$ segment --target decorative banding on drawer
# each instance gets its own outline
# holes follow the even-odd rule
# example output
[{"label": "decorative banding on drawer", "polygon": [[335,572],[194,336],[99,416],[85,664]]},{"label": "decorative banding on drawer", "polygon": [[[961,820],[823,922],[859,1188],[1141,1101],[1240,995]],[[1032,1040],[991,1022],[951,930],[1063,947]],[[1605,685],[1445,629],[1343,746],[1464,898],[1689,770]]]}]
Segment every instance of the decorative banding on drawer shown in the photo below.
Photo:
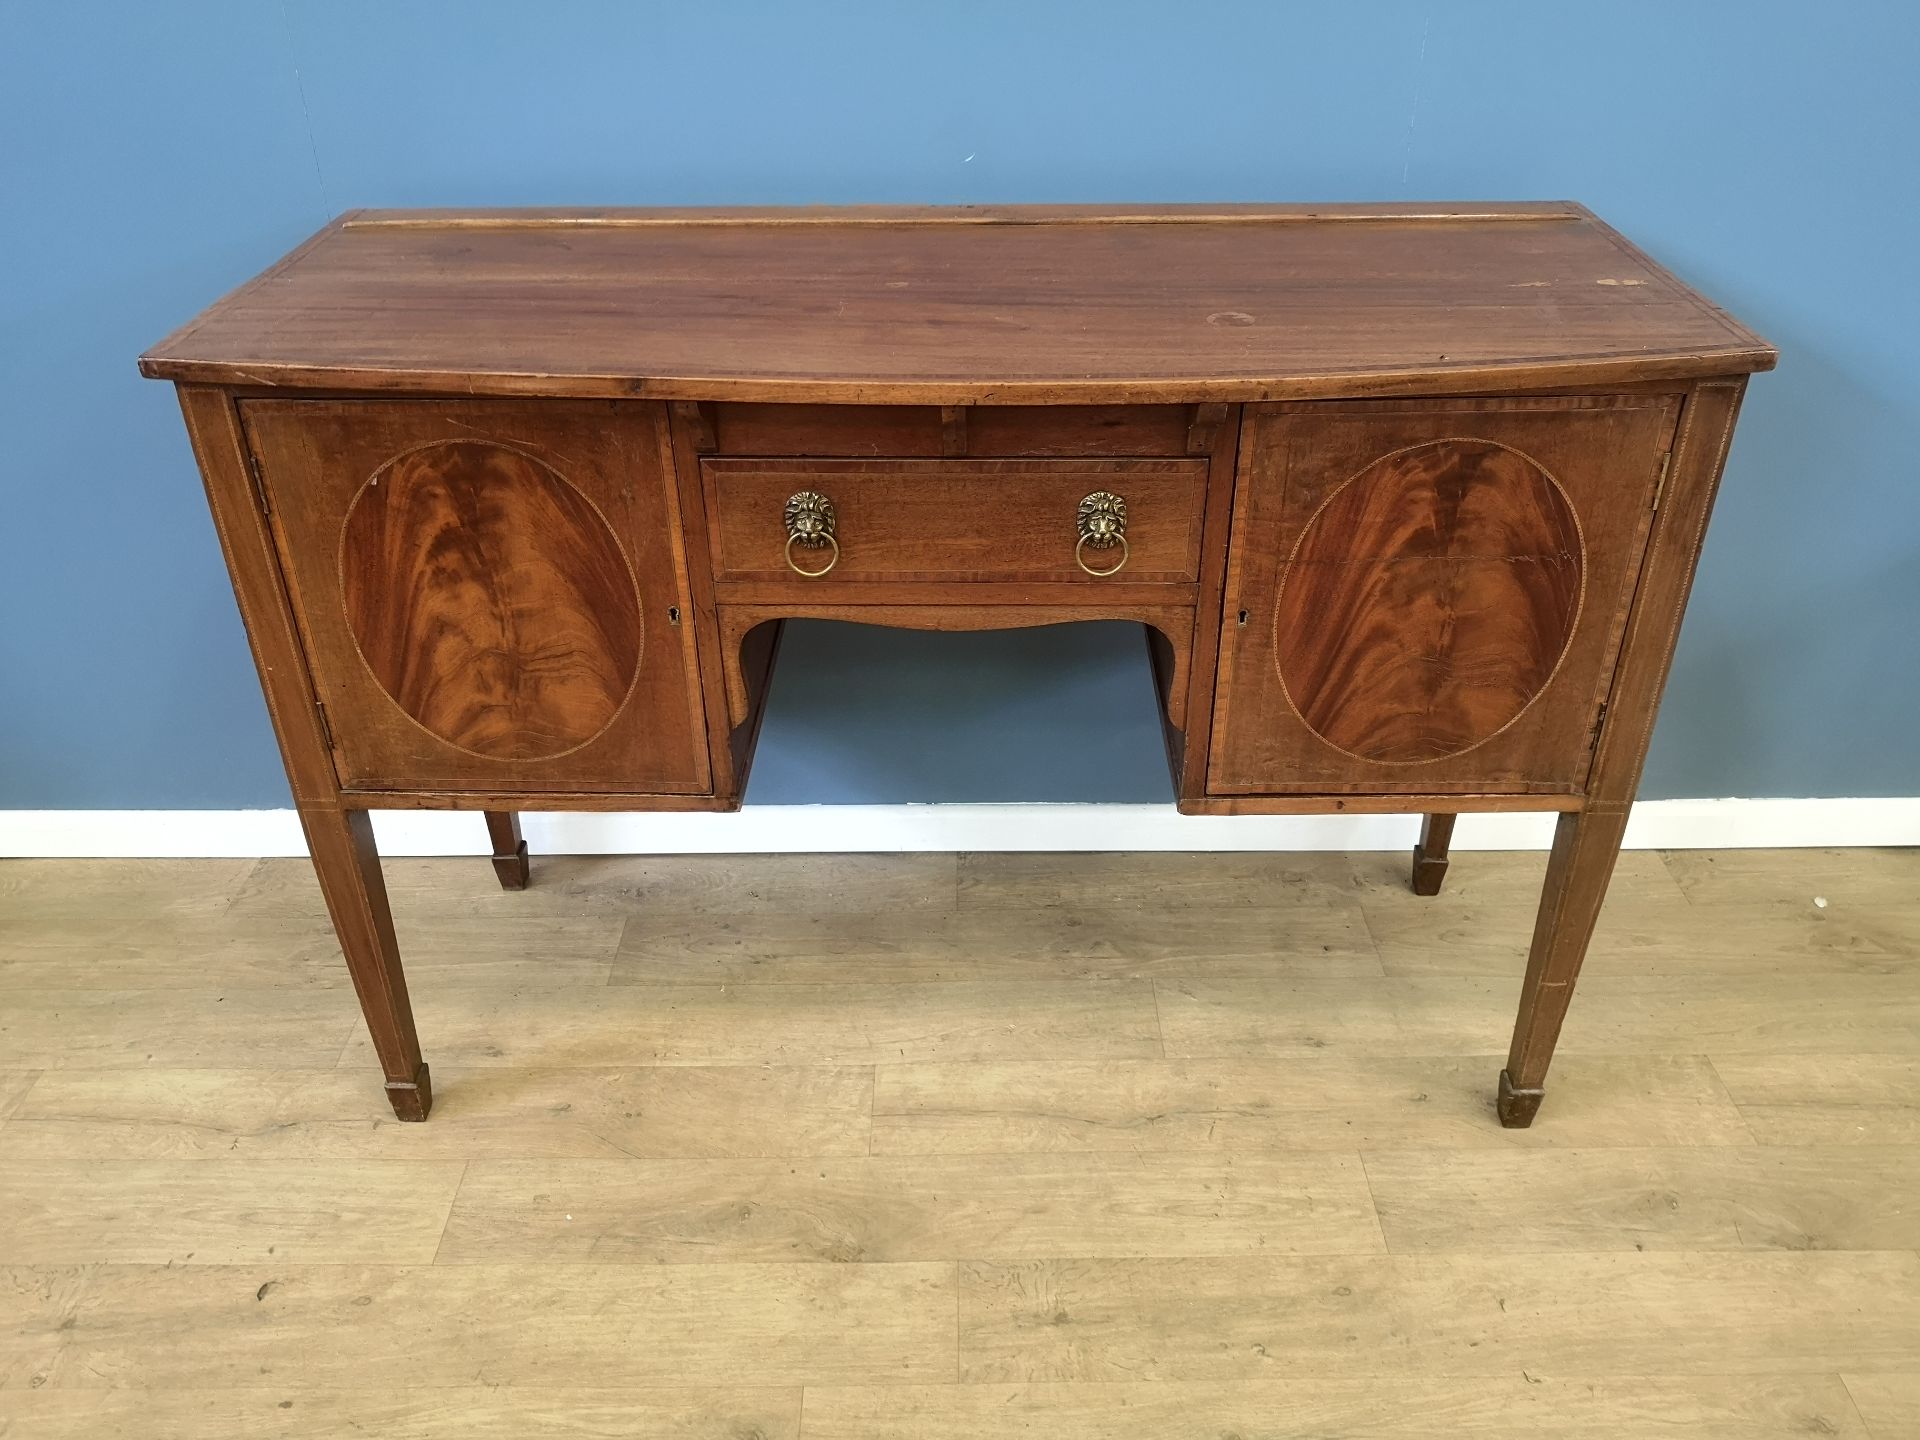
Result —
[{"label": "decorative banding on drawer", "polygon": [[937,406],[722,403],[703,406],[712,453],[719,456],[878,458],[1098,458],[1181,457],[1207,453],[1220,406],[1170,405],[1042,406]]},{"label": "decorative banding on drawer", "polygon": [[785,581],[814,590],[873,582],[1189,583],[1197,579],[1207,468],[1205,460],[758,460],[721,458],[701,462],[716,581]]}]

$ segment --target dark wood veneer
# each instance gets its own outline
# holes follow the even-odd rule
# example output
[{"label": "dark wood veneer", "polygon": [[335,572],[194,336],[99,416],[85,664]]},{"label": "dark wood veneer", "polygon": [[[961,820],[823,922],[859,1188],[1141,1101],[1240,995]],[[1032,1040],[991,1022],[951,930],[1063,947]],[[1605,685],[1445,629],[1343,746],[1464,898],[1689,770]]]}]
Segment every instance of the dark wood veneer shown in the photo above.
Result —
[{"label": "dark wood veneer", "polygon": [[409,401],[288,398],[239,402],[255,470],[332,742],[340,784],[353,788],[497,788],[504,773],[528,788],[706,793],[712,788],[694,652],[681,619],[691,606],[664,418],[658,406],[603,402]]},{"label": "dark wood veneer", "polygon": [[1450,392],[1736,373],[1772,363],[1764,342],[1677,282],[1575,204],[1518,205],[1157,207],[1064,213],[1048,207],[843,211],[354,212],[147,353],[146,374],[200,382],[351,387],[406,392],[928,405],[1236,402],[1302,396]]},{"label": "dark wood veneer", "polygon": [[[432,1099],[368,821],[370,808],[482,809],[502,885],[528,883],[520,810],[727,810],[739,805],[785,619],[812,616],[931,629],[974,629],[1129,617],[1145,628],[1179,808],[1193,814],[1425,813],[1412,887],[1437,893],[1457,812],[1558,811],[1556,838],[1497,1111],[1503,1124],[1529,1124],[1617,853],[1747,374],[1772,366],[1773,350],[1575,204],[965,208],[960,210],[353,212],[153,348],[142,371],[175,381],[313,859],[399,1117],[424,1120]],[[832,493],[840,561],[817,580],[786,567],[783,504],[800,489]],[[1074,563],[1078,501],[1099,489],[1128,505],[1126,565],[1101,578]]]},{"label": "dark wood veneer", "polygon": [[618,715],[639,672],[643,623],[634,578],[604,516],[562,477],[534,457],[503,444],[458,439],[408,450],[374,474],[351,501],[341,536],[340,567],[348,629],[374,677],[397,706],[438,739],[496,761],[552,759],[593,739]]},{"label": "dark wood veneer", "polygon": [[1453,757],[1487,741],[1516,720],[1550,682],[1570,644],[1581,606],[1585,548],[1573,509],[1551,476],[1524,453],[1483,439],[1445,438],[1416,443],[1373,462],[1326,499],[1300,535],[1274,598],[1274,658],[1288,697],[1312,733],[1335,749],[1372,762],[1415,764]]},{"label": "dark wood veneer", "polygon": [[[1191,584],[1196,580],[1207,467],[1203,460],[967,460],[714,459],[703,462],[716,583],[768,582],[797,598],[857,588],[873,582],[1054,583],[1085,589],[1110,584]],[[832,572],[816,581],[795,575],[785,562],[782,506],[799,489],[828,493],[837,507],[840,554]],[[1085,495],[1098,491],[1118,492],[1128,504],[1130,553],[1120,572],[1109,578],[1090,577],[1075,561],[1076,507]]]}]

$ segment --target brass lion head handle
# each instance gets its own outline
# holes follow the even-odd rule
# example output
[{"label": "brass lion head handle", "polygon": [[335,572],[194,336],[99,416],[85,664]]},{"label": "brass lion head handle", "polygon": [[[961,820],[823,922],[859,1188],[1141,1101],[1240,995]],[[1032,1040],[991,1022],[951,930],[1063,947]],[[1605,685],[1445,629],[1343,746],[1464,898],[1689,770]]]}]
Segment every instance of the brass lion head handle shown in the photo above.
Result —
[{"label": "brass lion head handle", "polygon": [[[1110,492],[1098,491],[1084,497],[1078,508],[1078,539],[1075,549],[1075,559],[1084,572],[1096,577],[1115,574],[1126,565],[1131,551],[1126,538],[1127,514],[1124,498]],[[1119,548],[1119,557],[1113,565],[1104,569],[1096,569],[1087,562],[1088,550],[1104,551]]]},{"label": "brass lion head handle", "polygon": [[[836,516],[832,501],[822,493],[808,490],[795,493],[785,502],[784,519],[787,536],[785,551],[786,562],[795,573],[811,578],[826,575],[837,563],[841,553],[835,536]],[[831,553],[826,565],[814,570],[805,569],[795,559],[796,546],[810,551],[830,547]]]}]

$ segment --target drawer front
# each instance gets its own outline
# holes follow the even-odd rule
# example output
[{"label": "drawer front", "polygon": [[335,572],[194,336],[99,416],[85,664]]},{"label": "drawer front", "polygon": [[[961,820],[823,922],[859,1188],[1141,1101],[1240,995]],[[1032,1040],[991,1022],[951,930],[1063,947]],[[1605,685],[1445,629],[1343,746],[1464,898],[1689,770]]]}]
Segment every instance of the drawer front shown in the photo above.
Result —
[{"label": "drawer front", "polygon": [[[786,581],[811,593],[878,582],[1026,582],[1094,586],[1106,582],[1189,584],[1197,577],[1207,466],[1204,460],[882,461],[723,458],[702,461],[716,581]],[[790,521],[790,502],[800,495],[822,496],[831,508],[832,542],[818,538],[819,519]],[[1114,540],[1114,507],[1088,499],[1104,495],[1118,497],[1125,528]]]}]

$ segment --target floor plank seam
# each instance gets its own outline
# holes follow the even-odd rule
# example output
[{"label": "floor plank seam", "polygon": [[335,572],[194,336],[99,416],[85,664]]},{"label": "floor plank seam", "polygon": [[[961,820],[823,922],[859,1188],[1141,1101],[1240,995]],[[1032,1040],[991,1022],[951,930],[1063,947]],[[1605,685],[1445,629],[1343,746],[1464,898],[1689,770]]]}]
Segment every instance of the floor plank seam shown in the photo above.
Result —
[{"label": "floor plank seam", "polygon": [[879,1067],[876,1063],[867,1067],[866,1118],[866,1153],[870,1159],[876,1154],[874,1150],[877,1092],[877,1074]]},{"label": "floor plank seam", "polygon": [[1160,1052],[1159,1059],[1163,1062],[1169,1061],[1173,1058],[1169,1052],[1166,1039],[1166,1032],[1161,1002],[1159,981],[1151,978],[1147,981],[1152,996],[1157,1040]]},{"label": "floor plank seam", "polygon": [[431,1267],[442,1264],[441,1257],[446,1245],[452,1217],[457,1207],[469,1175],[472,1161],[469,1159],[461,1162],[461,1172],[453,1188],[432,1257],[427,1262]]},{"label": "floor plank seam", "polygon": [[967,1263],[956,1259],[949,1262],[949,1280],[953,1302],[954,1324],[953,1383],[965,1383],[965,1337],[962,1266]]},{"label": "floor plank seam", "polygon": [[1397,1254],[1387,1237],[1383,1217],[1364,1150],[1355,1150],[1354,1155],[1359,1165],[1367,1192],[1369,1205],[1375,1229],[1380,1241],[1380,1254]]},{"label": "floor plank seam", "polygon": [[[1842,1372],[1835,1376],[1847,1398],[1850,1407],[1864,1434],[1871,1440],[1881,1440],[1879,1431],[1868,1422],[1848,1373]],[[1894,1440],[1894,1436],[1887,1439]]]}]

